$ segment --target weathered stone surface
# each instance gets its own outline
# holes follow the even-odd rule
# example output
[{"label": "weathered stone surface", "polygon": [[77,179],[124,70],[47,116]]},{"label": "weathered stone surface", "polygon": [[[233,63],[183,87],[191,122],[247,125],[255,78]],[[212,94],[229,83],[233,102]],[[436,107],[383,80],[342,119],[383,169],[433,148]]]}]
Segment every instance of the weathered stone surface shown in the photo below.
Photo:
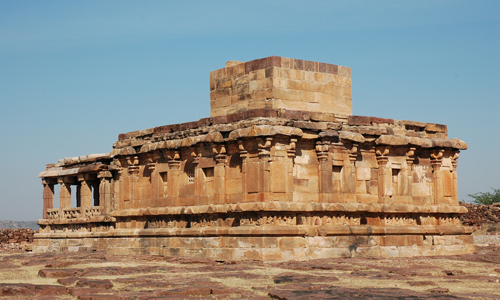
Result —
[{"label": "weathered stone surface", "polygon": [[[316,290],[272,290],[268,293],[271,299],[285,299],[289,300],[296,299],[354,299],[359,298],[359,295],[363,295],[362,298],[369,299],[412,299],[427,298],[428,294],[396,288],[388,288],[384,289],[378,288],[366,288],[360,289],[337,287],[332,287],[328,289]],[[453,296],[439,295],[434,295],[433,299],[467,299]]]},{"label": "weathered stone surface", "polygon": [[394,119],[390,119],[375,117],[370,117],[370,122],[374,124],[384,124],[384,123],[392,125],[393,123],[394,125]]},{"label": "weathered stone surface", "polygon": [[274,277],[274,283],[278,284],[285,283],[291,283],[296,282],[298,283],[311,282],[332,281],[338,281],[337,277],[329,276],[327,278],[320,276],[315,276],[307,275],[292,273],[283,273]]},{"label": "weathered stone surface", "polygon": [[110,289],[114,286],[113,285],[109,279],[99,280],[94,280],[86,278],[81,278],[76,282],[76,286],[81,287],[97,288]]},{"label": "weathered stone surface", "polygon": [[312,111],[311,113],[310,111],[310,118],[312,121],[325,122],[335,122],[335,114],[331,113],[327,113],[323,112]]},{"label": "weathered stone surface", "polygon": [[338,131],[332,130],[326,130],[319,133],[320,138],[321,137],[337,137],[339,136]]},{"label": "weathered stone surface", "polygon": [[339,134],[339,138],[344,140],[348,140],[360,143],[364,142],[365,139],[364,138],[362,134],[352,132],[340,131]]},{"label": "weathered stone surface", "polygon": [[427,123],[425,127],[425,131],[440,132],[447,132],[447,126],[442,124],[439,124]]},{"label": "weathered stone surface", "polygon": [[364,116],[355,116],[353,115],[348,117],[348,124],[351,125],[363,125],[367,126],[371,125],[371,122],[370,117]]},{"label": "weathered stone surface", "polygon": [[408,138],[403,136],[389,135],[380,135],[382,136],[378,137],[376,141],[375,141],[377,145],[383,145],[400,146],[404,146],[408,144]]},{"label": "weathered stone surface", "polygon": [[18,297],[25,296],[33,296],[56,295],[67,295],[67,290],[64,286],[48,285],[23,284],[18,284],[0,283],[0,296],[13,296]]},{"label": "weathered stone surface", "polygon": [[77,281],[78,281],[78,277],[68,277],[64,278],[59,278],[56,282],[65,286],[71,285]]},{"label": "weathered stone surface", "polygon": [[74,269],[43,269],[39,271],[38,276],[42,277],[43,278],[57,278],[70,277],[74,275],[78,271]]}]

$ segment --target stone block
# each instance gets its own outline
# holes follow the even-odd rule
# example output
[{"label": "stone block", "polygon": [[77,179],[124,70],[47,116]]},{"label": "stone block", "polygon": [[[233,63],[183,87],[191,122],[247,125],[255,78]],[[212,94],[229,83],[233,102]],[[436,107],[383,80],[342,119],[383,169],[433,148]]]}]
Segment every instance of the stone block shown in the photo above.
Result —
[{"label": "stone block", "polygon": [[388,124],[393,125],[394,123],[394,119],[390,119],[374,117],[370,117],[370,122],[374,124]]},{"label": "stone block", "polygon": [[425,127],[425,131],[434,132],[447,132],[447,125],[438,124],[428,123],[427,123]]},{"label": "stone block", "polygon": [[356,126],[363,125],[367,126],[371,125],[370,117],[363,116],[359,116],[351,115],[353,116],[348,116],[348,124],[351,125]]},{"label": "stone block", "polygon": [[356,179],[359,180],[370,180],[371,178],[371,168],[363,167],[359,167],[361,168],[356,168]]}]

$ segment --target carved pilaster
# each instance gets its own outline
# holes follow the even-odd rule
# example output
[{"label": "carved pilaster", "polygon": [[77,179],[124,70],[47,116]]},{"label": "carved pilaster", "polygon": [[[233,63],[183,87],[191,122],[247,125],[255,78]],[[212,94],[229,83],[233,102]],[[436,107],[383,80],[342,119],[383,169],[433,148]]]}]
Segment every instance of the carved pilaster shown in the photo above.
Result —
[{"label": "carved pilaster", "polygon": [[378,180],[379,202],[384,203],[389,202],[392,195],[392,180],[391,182],[392,171],[387,167],[388,159],[387,155],[391,152],[389,147],[378,147],[375,151],[376,155],[376,159],[379,166],[378,171]]},{"label": "carved pilaster", "polygon": [[111,182],[112,176],[111,172],[107,171],[102,171],[98,174],[97,178],[100,179],[99,189],[101,213],[105,215],[109,214],[113,209],[112,208],[112,197]]},{"label": "carved pilaster", "polygon": [[225,169],[227,162],[227,158],[226,149],[224,145],[213,145],[212,150],[215,155],[216,166],[214,168],[214,192],[215,200],[214,198],[215,203],[220,204],[225,203],[226,188],[225,175]]},{"label": "carved pilaster", "polygon": [[459,154],[460,151],[456,151],[452,153],[451,158],[453,170],[453,197],[455,198],[454,200],[458,205],[458,185],[457,181],[458,177],[457,174],[457,170]]},{"label": "carved pilaster", "polygon": [[180,161],[180,156],[178,151],[172,151],[167,153],[168,162],[169,168],[167,176],[167,194],[168,198],[167,205],[174,205],[175,201],[179,196],[179,184],[180,184],[179,180],[181,162]]},{"label": "carved pilaster", "polygon": [[413,172],[413,168],[414,156],[416,148],[412,148],[407,149],[405,161],[406,159],[406,168],[403,169],[402,180],[401,185],[402,183],[402,195],[409,197],[410,202],[411,200],[412,192]]},{"label": "carved pilaster", "polygon": [[157,171],[156,172],[158,162],[160,161],[161,157],[158,153],[152,153],[147,156],[145,163],[145,174],[149,174],[150,186],[151,190],[150,195],[150,199],[142,199],[142,206],[148,206],[155,207],[159,206],[159,199],[161,196],[161,180],[159,179],[159,175]]},{"label": "carved pilaster", "polygon": [[328,202],[332,196],[333,191],[332,170],[332,164],[328,162],[328,156],[330,145],[330,141],[317,141],[315,149],[317,158],[319,162],[318,167],[318,173],[319,195],[319,202]]},{"label": "carved pilaster", "polygon": [[271,180],[270,175],[271,167],[270,163],[271,159],[271,154],[270,147],[271,149],[273,138],[266,138],[266,140],[258,139],[258,153],[259,159],[258,182],[258,190],[261,196],[260,201],[267,201],[269,197],[269,193],[271,192],[270,185]]},{"label": "carved pilaster", "polygon": [[434,204],[440,204],[443,199],[443,183],[441,171],[441,167],[444,154],[444,149],[433,149],[430,154],[431,158],[431,165],[433,169],[433,186]]},{"label": "carved pilaster", "polygon": [[358,155],[358,143],[349,143],[345,142],[344,145],[349,157],[349,165],[345,165],[344,179],[345,177],[344,186],[344,192],[351,193],[354,197],[356,194],[356,167],[355,163]]},{"label": "carved pilaster", "polygon": [[138,206],[137,200],[138,200],[139,177],[139,173],[140,169],[138,156],[131,156],[127,157],[128,173],[130,182],[128,186],[128,197],[131,202],[130,206],[127,208],[137,208]]},{"label": "carved pilaster", "polygon": [[239,154],[242,160],[242,202],[247,202],[247,192],[248,194],[247,187],[247,179],[248,159],[248,152],[245,148],[245,146],[242,140],[237,140],[238,146]]}]

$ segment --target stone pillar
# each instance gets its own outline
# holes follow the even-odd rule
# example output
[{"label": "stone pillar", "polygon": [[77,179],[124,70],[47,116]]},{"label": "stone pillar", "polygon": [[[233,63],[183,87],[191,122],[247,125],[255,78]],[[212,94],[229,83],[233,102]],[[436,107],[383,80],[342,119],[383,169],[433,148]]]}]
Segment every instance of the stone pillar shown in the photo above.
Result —
[{"label": "stone pillar", "polygon": [[101,213],[102,215],[106,215],[108,214],[113,210],[112,205],[111,180],[112,176],[111,172],[107,171],[102,171],[96,176],[100,179],[99,192],[99,197],[100,201]]},{"label": "stone pillar", "polygon": [[379,199],[379,203],[386,203],[390,202],[390,199],[392,195],[392,173],[391,169],[387,165],[388,161],[389,147],[381,147],[376,149],[376,158],[379,166],[378,169],[378,185]]},{"label": "stone pillar", "polygon": [[351,198],[344,198],[348,202],[356,202],[356,169],[355,164],[357,156],[358,148],[358,144],[354,143],[345,143],[344,146],[349,154],[349,165],[345,166],[344,179],[344,193],[348,196],[352,195]]},{"label": "stone pillar", "polygon": [[294,189],[293,176],[293,171],[294,159],[296,155],[296,147],[297,139],[290,139],[289,143],[286,147],[288,160],[286,164],[286,191],[289,195],[288,197],[288,201],[293,201],[293,193]]},{"label": "stone pillar", "polygon": [[242,160],[242,202],[248,202],[247,197],[248,199],[247,180],[248,160],[248,152],[244,147],[243,141],[239,140],[238,141],[239,154]]},{"label": "stone pillar", "polygon": [[169,168],[167,178],[167,193],[168,197],[167,206],[176,206],[179,195],[179,176],[181,163],[180,160],[180,154],[176,151],[168,156],[169,160],[168,162]]},{"label": "stone pillar", "polygon": [[[402,188],[402,195],[406,197],[411,201],[412,193],[413,171],[413,167],[414,155],[416,148],[410,148],[406,153],[406,168],[402,169],[403,173],[401,177],[404,178],[404,182],[400,183],[403,185]],[[409,203],[407,204],[411,204],[413,203]]]},{"label": "stone pillar", "polygon": [[332,168],[332,164],[328,162],[329,142],[322,142],[318,141],[315,148],[317,157],[319,162],[318,167],[318,172],[319,194],[319,202],[332,202],[333,188]]},{"label": "stone pillar", "polygon": [[115,210],[122,210],[126,208],[125,201],[126,194],[124,189],[126,188],[125,183],[126,174],[124,166],[126,162],[124,158],[119,159],[115,158],[112,163],[112,169],[116,172],[112,175],[114,176],[111,183],[112,184],[113,200],[113,206]]},{"label": "stone pillar", "polygon": [[88,208],[92,207],[92,193],[91,186],[89,181],[85,180],[85,175],[83,174],[79,174],[78,177],[78,181],[80,182],[79,186],[80,202],[82,208]]},{"label": "stone pillar", "polygon": [[60,199],[60,208],[63,209],[67,209],[71,208],[71,180],[66,177],[62,177],[58,179],[58,183],[60,184],[60,195],[59,193]]},{"label": "stone pillar", "polygon": [[441,168],[443,156],[445,151],[441,149],[435,149],[431,151],[431,165],[433,169],[433,188],[434,204],[441,204],[443,199],[442,180]]},{"label": "stone pillar", "polygon": [[457,175],[457,170],[458,162],[457,160],[459,156],[459,152],[461,151],[455,151],[451,157],[453,169],[453,205],[458,205],[458,194]]},{"label": "stone pillar", "polygon": [[216,204],[224,204],[226,201],[226,195],[225,174],[225,170],[227,162],[227,158],[225,146],[223,145],[218,148],[218,153],[215,157],[216,165],[214,168],[214,198]]},{"label": "stone pillar", "polygon": [[205,194],[205,183],[203,169],[199,167],[200,160],[202,157],[201,153],[198,153],[197,148],[191,148],[191,156],[193,159],[191,163],[194,167],[194,205],[202,205],[207,204]]},{"label": "stone pillar", "polygon": [[42,179],[43,189],[43,219],[47,219],[48,218],[47,211],[49,209],[53,209],[54,207],[54,189],[55,179],[51,178],[44,178]]},{"label": "stone pillar", "polygon": [[270,168],[271,154],[270,149],[272,145],[272,138],[266,138],[266,141],[264,143],[263,139],[258,139],[258,147],[259,145],[258,154],[259,158],[258,181],[258,187],[260,198],[259,200],[262,202],[268,201],[270,196]]},{"label": "stone pillar", "polygon": [[139,191],[139,173],[140,169],[139,164],[139,158],[136,156],[132,157],[127,157],[128,169],[129,174],[130,178],[130,184],[129,189],[130,187],[129,196],[130,194],[131,207],[129,208],[138,208],[138,203],[139,199],[138,195]]},{"label": "stone pillar", "polygon": [[[160,193],[160,186],[161,182],[159,173],[156,170],[157,161],[159,160],[159,156],[155,154],[149,157],[145,166],[145,167],[149,172],[150,176],[150,180],[151,194],[149,206],[153,207],[157,207],[161,205],[159,205],[159,200],[161,196]],[[147,199],[143,199],[143,201],[145,200]]]}]

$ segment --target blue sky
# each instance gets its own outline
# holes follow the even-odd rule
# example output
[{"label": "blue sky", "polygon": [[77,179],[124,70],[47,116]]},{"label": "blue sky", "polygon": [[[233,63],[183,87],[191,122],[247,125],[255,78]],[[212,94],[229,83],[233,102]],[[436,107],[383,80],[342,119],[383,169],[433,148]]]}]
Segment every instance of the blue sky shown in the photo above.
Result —
[{"label": "blue sky", "polygon": [[447,124],[450,138],[458,137],[468,143],[469,149],[460,154],[458,169],[460,199],[466,199],[468,194],[500,187],[500,1],[186,1],[0,1],[0,184],[0,220],[35,220],[42,216],[42,187],[37,175],[49,163],[54,163],[61,158],[111,151],[119,133],[163,125],[197,120],[209,116],[209,71],[222,68],[227,60],[246,61],[273,55],[331,63],[351,67],[353,76],[353,114]]}]

